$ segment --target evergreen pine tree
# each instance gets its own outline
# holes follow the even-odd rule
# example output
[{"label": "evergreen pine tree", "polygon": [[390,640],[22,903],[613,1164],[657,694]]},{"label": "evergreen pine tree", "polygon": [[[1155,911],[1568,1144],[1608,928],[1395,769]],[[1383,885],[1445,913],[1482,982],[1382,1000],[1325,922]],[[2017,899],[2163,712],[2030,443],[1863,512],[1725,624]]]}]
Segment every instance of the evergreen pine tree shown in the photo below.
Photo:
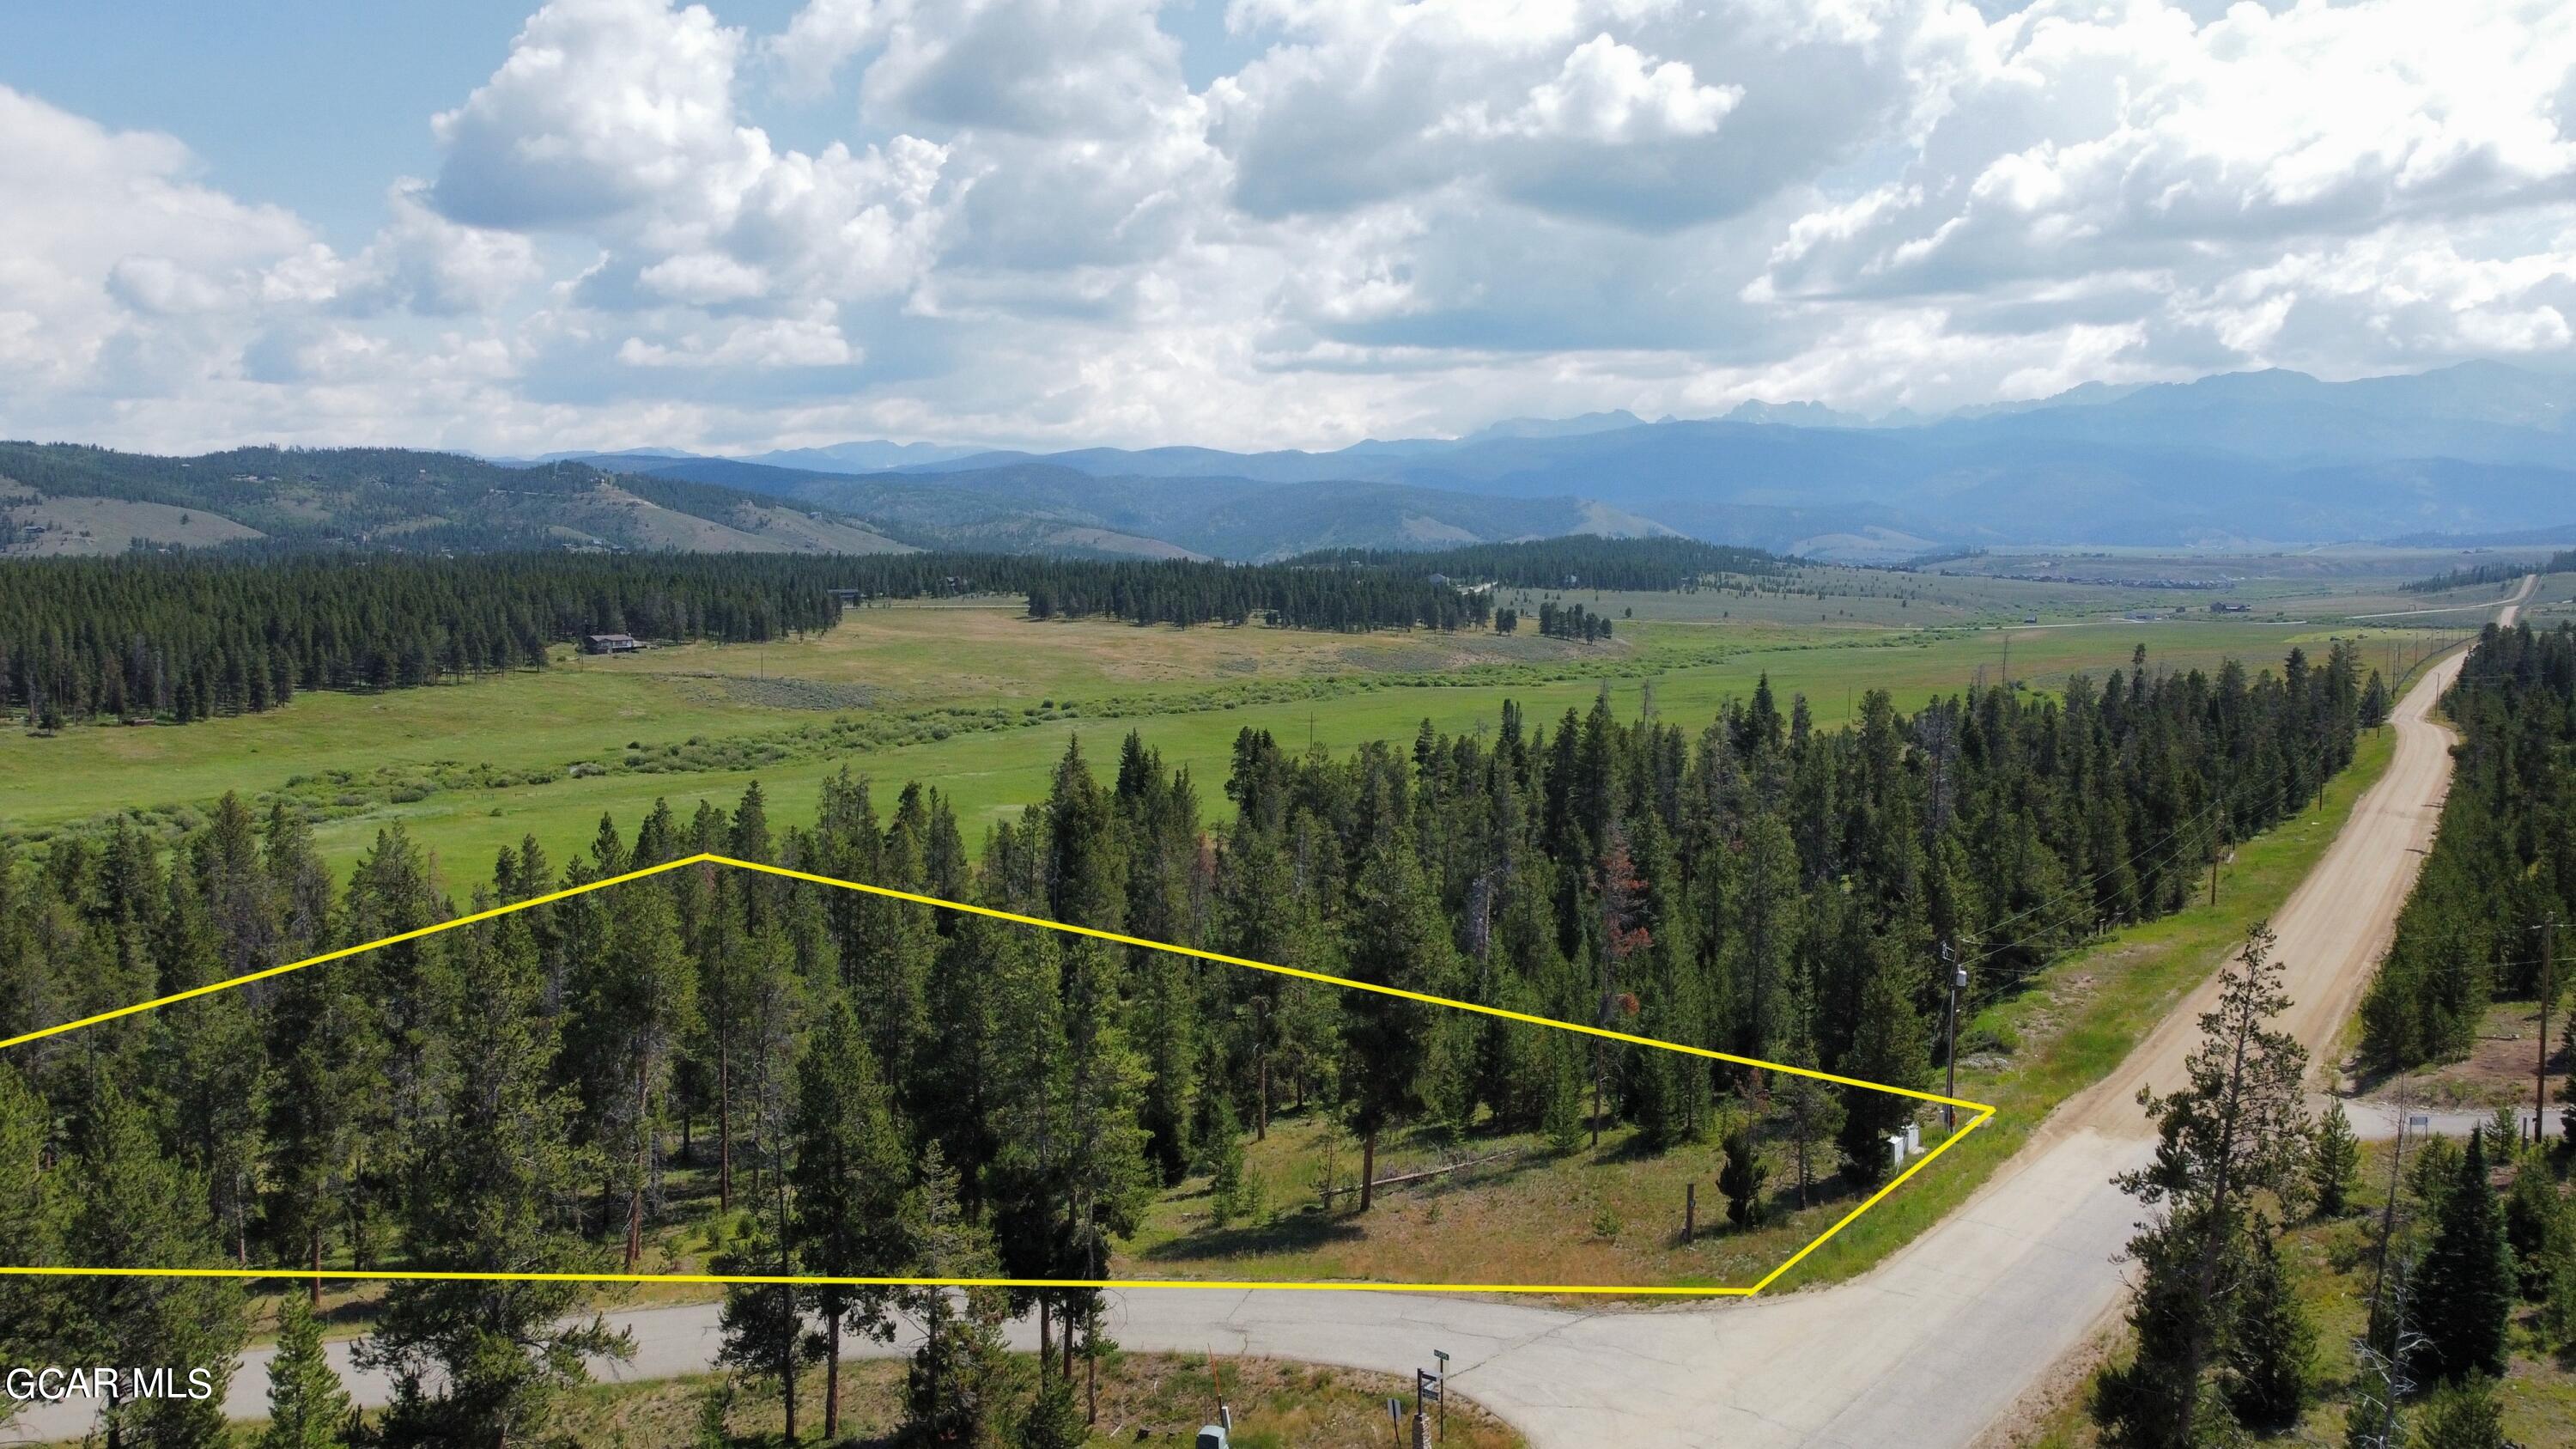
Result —
[{"label": "evergreen pine tree", "polygon": [[2360,726],[2374,729],[2386,723],[2391,709],[2391,693],[2387,682],[2376,668],[2370,673],[2359,703],[2357,721]]},{"label": "evergreen pine tree", "polygon": [[[909,1190],[911,1157],[851,1006],[835,1000],[797,1066],[795,1107],[790,1127],[793,1142],[794,1236],[806,1273],[828,1277],[906,1276],[917,1235],[916,1202]],[[818,1286],[810,1295],[823,1332],[826,1387],[823,1431],[827,1441],[839,1434],[839,1370],[845,1331],[891,1342],[894,1330],[895,1289]]]},{"label": "evergreen pine tree", "polygon": [[[558,1033],[543,1010],[543,976],[524,916],[508,916],[433,938],[432,948],[453,958],[455,988],[432,1027],[446,1058],[429,1100],[428,1123],[400,1201],[408,1249],[419,1262],[453,1270],[522,1274],[596,1272],[605,1266],[561,1210],[581,1188],[584,1165],[572,1142],[576,1103],[551,1075]],[[539,1435],[555,1422],[562,1394],[589,1377],[585,1359],[631,1354],[631,1342],[596,1316],[579,1317],[587,1292],[579,1283],[518,1278],[499,1281],[408,1281],[387,1288],[379,1327],[358,1349],[359,1366],[388,1371],[400,1397],[386,1427],[397,1442],[493,1443]]]},{"label": "evergreen pine tree", "polygon": [[[909,1294],[912,1313],[923,1325],[923,1338],[908,1365],[905,1392],[907,1428],[929,1442],[983,1447],[994,1443],[1002,1416],[1001,1396],[1010,1374],[1003,1328],[1009,1317],[1009,1296],[1004,1290],[973,1286],[954,1298],[947,1289],[923,1288]],[[991,1277],[997,1268],[988,1232],[961,1209],[956,1176],[933,1145],[926,1151],[920,1176],[920,1276],[948,1278]]]},{"label": "evergreen pine tree", "polygon": [[[1776,1099],[1790,1147],[1799,1208],[1807,1207],[1815,1182],[1832,1172],[1837,1154],[1836,1141],[1845,1117],[1841,1097],[1832,1085],[1812,1077],[1793,1073],[1780,1075]],[[1815,1061],[1811,1037],[1802,1029],[1787,1065],[1814,1069]]]},{"label": "evergreen pine tree", "polygon": [[[1929,1074],[1928,1033],[1907,988],[1894,942],[1873,940],[1863,963],[1851,1048],[1837,1065],[1837,1073],[1864,1081],[1918,1088]],[[1883,1091],[1855,1087],[1842,1089],[1844,1122],[1836,1138],[1844,1154],[1846,1171],[1863,1185],[1879,1182],[1891,1171],[1886,1138],[1901,1129],[1913,1114],[1914,1100]]]},{"label": "evergreen pine tree", "polygon": [[[766,1383],[780,1397],[785,1443],[796,1444],[798,1437],[797,1391],[799,1375],[819,1356],[819,1346],[804,1331],[799,1304],[800,1290],[784,1283],[729,1284],[719,1311],[718,1364],[757,1383]],[[756,1223],[753,1229],[710,1263],[718,1274],[749,1276],[790,1276],[800,1270],[792,1257],[780,1251],[777,1238],[766,1223]]]},{"label": "evergreen pine tree", "polygon": [[1247,1195],[1248,1184],[1245,1174],[1245,1150],[1228,1096],[1215,1093],[1207,1151],[1211,1162],[1209,1196],[1211,1220],[1221,1228],[1255,1210]]},{"label": "evergreen pine tree", "polygon": [[1548,1031],[1545,1060],[1549,1066],[1540,1127],[1552,1151],[1560,1155],[1570,1154],[1582,1146],[1584,1134],[1583,1096],[1584,1086],[1581,1074],[1580,1051],[1569,1034]]},{"label": "evergreen pine tree", "polygon": [[2417,1275],[2417,1317],[2428,1343],[2417,1361],[2431,1379],[2446,1380],[2501,1374],[2505,1368],[2507,1325],[2518,1288],[2504,1237],[2501,1206],[2490,1182],[2482,1134],[2472,1134],[2459,1163],[2458,1175],[2436,1209],[2433,1236]]},{"label": "evergreen pine tree", "polygon": [[[1449,932],[1422,877],[1410,842],[1396,837],[1397,827],[1381,825],[1355,881],[1348,956],[1350,977],[1372,984],[1424,991],[1447,979],[1452,953]],[[1376,1152],[1381,1134],[1411,1117],[1422,1105],[1417,1067],[1429,1035],[1431,1006],[1377,992],[1342,991],[1345,1117],[1361,1140],[1363,1161],[1359,1208],[1364,1213],[1373,1205]]]},{"label": "evergreen pine tree", "polygon": [[671,895],[660,881],[623,887],[614,911],[607,967],[596,976],[593,996],[582,1005],[585,1017],[607,1028],[615,1087],[607,1117],[612,1170],[625,1196],[625,1268],[634,1272],[640,1262],[649,1196],[657,1194],[673,1072],[680,1044],[696,1023],[696,970],[685,951]]},{"label": "evergreen pine tree", "polygon": [[[6,1062],[0,1062],[0,1263],[16,1266],[48,1266],[61,1261],[59,1210],[51,1177],[41,1166],[50,1128],[46,1106]],[[0,1276],[0,1363],[21,1365],[39,1362],[47,1346],[46,1325],[53,1319],[61,1299],[62,1283],[42,1277]],[[5,1426],[19,1407],[16,1401],[0,1395],[0,1426]]]},{"label": "evergreen pine tree", "polygon": [[2544,1153],[2536,1150],[2518,1159],[2513,1180],[2503,1200],[2505,1237],[2518,1273],[2523,1297],[2536,1301],[2545,1296],[2553,1266],[2562,1258],[2576,1254],[2576,1203],[2561,1195]]},{"label": "evergreen pine tree", "polygon": [[2360,1160],[2360,1145],[2340,1101],[2332,1103],[2317,1123],[2309,1164],[2309,1186],[2317,1214],[2327,1218],[2342,1216],[2357,1185]]},{"label": "evergreen pine tree", "polygon": [[1762,1193],[1769,1174],[1767,1166],[1761,1161],[1750,1121],[1740,1117],[1729,1124],[1723,1139],[1723,1163],[1717,1183],[1725,1199],[1728,1219],[1739,1228],[1759,1225],[1765,1216]]},{"label": "evergreen pine tree", "polygon": [[2272,1226],[2258,1220],[2249,1231],[2250,1250],[2245,1258],[2226,1341],[2226,1397],[2237,1418],[2250,1428],[2274,1433],[2296,1423],[2309,1399],[2316,1331],[2301,1306],[2281,1260]]},{"label": "evergreen pine tree", "polygon": [[[213,1396],[202,1400],[181,1396],[108,1402],[109,1438],[176,1449],[220,1449],[229,1439],[221,1402],[247,1331],[240,1285],[215,1278],[148,1277],[76,1278],[66,1294],[67,1327],[61,1343],[90,1365],[204,1367],[213,1373]],[[63,1258],[71,1263],[191,1268],[224,1266],[208,1216],[202,1180],[163,1154],[150,1114],[112,1083],[102,1083],[93,1096],[70,1172],[73,1209],[65,1219]]]},{"label": "evergreen pine tree", "polygon": [[1088,1427],[1069,1376],[1042,1372],[1035,1398],[1021,1421],[1018,1442],[1020,1449],[1080,1449],[1089,1439]]},{"label": "evergreen pine tree", "polygon": [[2407,1449],[2512,1449],[2503,1433],[2501,1411],[2493,1380],[2483,1375],[2475,1375],[2442,1385],[2425,1399],[2412,1426]]},{"label": "evergreen pine tree", "polygon": [[1148,1134],[1147,1151],[1161,1186],[1174,1186],[1186,1175],[1192,1156],[1192,1123],[1199,1086],[1194,1079],[1196,1049],[1194,980],[1189,961],[1168,952],[1139,952],[1135,972],[1138,983],[1133,1009],[1135,1042],[1146,1074],[1141,1124]]},{"label": "evergreen pine tree", "polygon": [[[1145,1073],[1118,1019],[1115,954],[1102,942],[1078,939],[1065,952],[1063,1023],[1065,1163],[1061,1250],[1056,1276],[1095,1279],[1108,1276],[1112,1239],[1133,1235],[1152,1196],[1152,1169],[1145,1155],[1146,1135],[1139,1123]],[[1096,1373],[1101,1301],[1097,1290],[1075,1290],[1065,1296],[1067,1369],[1074,1324],[1082,1325],[1086,1356]]]},{"label": "evergreen pine tree", "polygon": [[277,1344],[268,1366],[268,1424],[257,1442],[257,1449],[343,1449],[353,1413],[351,1402],[325,1356],[320,1323],[301,1298],[289,1294],[280,1301]]},{"label": "evergreen pine tree", "polygon": [[2138,1270],[2129,1319],[2139,1338],[2135,1360],[2101,1379],[2094,1408],[2110,1439],[2123,1445],[2158,1446],[2186,1443],[2227,1414],[2206,1388],[2245,1285],[2252,1200],[2289,1187],[2303,1170],[2305,1048],[2270,1023],[2288,1005],[2266,925],[2250,927],[2244,948],[2221,975],[2219,1004],[2200,1018],[2201,1042],[2186,1060],[2186,1085],[2163,1098],[2142,1092],[2140,1100],[2158,1125],[2159,1145],[2154,1165],[2116,1180],[2144,1204],[2165,1208],[2162,1219],[2143,1224],[2128,1246]]}]

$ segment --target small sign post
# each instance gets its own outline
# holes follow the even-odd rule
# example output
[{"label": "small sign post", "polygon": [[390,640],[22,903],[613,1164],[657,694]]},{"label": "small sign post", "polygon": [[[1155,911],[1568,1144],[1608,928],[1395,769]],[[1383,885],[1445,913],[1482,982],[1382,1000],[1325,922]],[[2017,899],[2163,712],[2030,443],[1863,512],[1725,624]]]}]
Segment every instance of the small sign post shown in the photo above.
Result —
[{"label": "small sign post", "polygon": [[1435,1357],[1440,1366],[1434,1386],[1434,1400],[1439,1406],[1439,1438],[1445,1443],[1445,1419],[1446,1413],[1445,1384],[1450,1356],[1446,1351],[1435,1350]]}]

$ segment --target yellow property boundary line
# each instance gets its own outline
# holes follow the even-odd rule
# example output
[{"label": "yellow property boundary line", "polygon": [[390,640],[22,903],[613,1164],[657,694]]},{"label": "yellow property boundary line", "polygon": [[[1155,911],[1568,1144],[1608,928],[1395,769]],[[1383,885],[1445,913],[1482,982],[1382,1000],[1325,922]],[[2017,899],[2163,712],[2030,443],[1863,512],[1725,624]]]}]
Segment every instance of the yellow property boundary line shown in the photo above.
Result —
[{"label": "yellow property boundary line", "polygon": [[1615,1286],[1611,1285],[1382,1283],[1361,1281],[1134,1279],[1045,1279],[391,1270],[0,1266],[0,1276],[185,1277],[257,1280],[476,1282],[500,1281],[647,1284],[1094,1289],[1172,1288],[1235,1291],[1259,1289],[1442,1293],[1491,1292],[1586,1295],[1712,1297],[1757,1295],[1993,1116],[1991,1105],[1779,1063],[1188,947],[707,852],[627,872],[0,1040],[0,1051],[252,983],[694,865],[714,864],[1354,990],[1364,991],[1506,1020],[1896,1095],[1964,1110],[1973,1115],[1957,1130],[1751,1286]]}]

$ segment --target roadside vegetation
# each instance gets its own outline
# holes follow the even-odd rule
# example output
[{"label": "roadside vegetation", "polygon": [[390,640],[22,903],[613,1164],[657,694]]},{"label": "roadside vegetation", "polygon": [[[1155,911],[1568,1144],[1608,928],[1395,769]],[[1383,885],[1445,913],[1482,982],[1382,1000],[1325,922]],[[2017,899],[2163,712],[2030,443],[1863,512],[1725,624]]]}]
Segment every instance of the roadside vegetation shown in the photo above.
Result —
[{"label": "roadside vegetation", "polygon": [[[2378,1076],[2467,1059],[2480,1047],[2491,1012],[2499,1000],[2528,1004],[2526,1015],[2546,1014],[2576,975],[2558,956],[2576,951],[2567,927],[2576,914],[2576,657],[2576,625],[2540,631],[2521,625],[2487,630],[2443,704],[2463,734],[2458,770],[2434,848],[2361,1009],[2360,1059],[2366,1073]],[[2549,1067],[2534,1040],[2525,1066],[2533,1087]],[[2562,1080],[2556,1099],[2576,1112]]]},{"label": "roadside vegetation", "polygon": [[[2230,1265],[2210,1313],[2184,1313],[2174,1291],[2182,1266],[2146,1268],[2142,1291],[2097,1380],[2064,1393],[2007,1442],[2039,1449],[2250,1441],[2392,1449],[2504,1449],[2568,1444],[2576,1415],[2576,1191],[2564,1142],[2537,1149],[2508,1129],[2355,1145],[2322,1120],[2283,1138],[2287,1170],[2246,1199]],[[2142,1413],[2141,1388],[2182,1382],[2177,1347],[2192,1326],[2203,1334],[2200,1424],[2189,1436]],[[2180,1237],[2198,1200],[2190,1199],[2157,1226],[2149,1253]]]},{"label": "roadside vegetation", "polygon": [[2061,1445],[2175,1446],[2266,1439],[2377,1448],[2495,1449],[2566,1442],[2576,1415],[2576,1195],[2570,1189],[2576,1109],[2533,1120],[2527,1108],[2548,1061],[2524,1038],[2518,1094],[2476,1074],[2428,1077],[2426,1064],[2469,1059],[2481,1027],[2515,1012],[2492,1002],[2496,989],[2528,995],[2532,1017],[2556,994],[2542,934],[2566,898],[2552,869],[2568,767],[2563,737],[2576,689],[2576,630],[2488,629],[2444,703],[2464,737],[2440,836],[2360,1015],[2363,1060],[2404,1117],[2429,1106],[2426,1082],[2447,1082],[2497,1106],[2493,1125],[2448,1138],[2413,1129],[2396,1143],[2361,1144],[2339,1104],[2311,1113],[2306,1052],[2268,1024],[2283,1004],[2260,927],[2237,953],[2183,1090],[2144,1102],[2164,1142],[2153,1168],[2123,1180],[2147,1212],[2131,1245],[2132,1304],[2100,1373],[2014,1442]]}]

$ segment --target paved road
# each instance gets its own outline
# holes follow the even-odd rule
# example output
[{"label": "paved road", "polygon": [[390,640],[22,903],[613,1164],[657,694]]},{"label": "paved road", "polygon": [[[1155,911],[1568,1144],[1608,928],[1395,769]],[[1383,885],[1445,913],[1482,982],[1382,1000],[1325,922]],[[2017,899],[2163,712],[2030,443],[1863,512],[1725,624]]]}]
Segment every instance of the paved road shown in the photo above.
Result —
[{"label": "paved road", "polygon": [[[1826,1290],[1666,1311],[1581,1313],[1511,1302],[1358,1292],[1158,1290],[1119,1295],[1112,1333],[1130,1349],[1263,1355],[1401,1373],[1430,1366],[1432,1349],[1450,1351],[1455,1385],[1520,1428],[1539,1449],[1599,1445],[1833,1449],[1968,1445],[2118,1305],[2122,1281],[2116,1260],[2136,1213],[2107,1179],[2148,1159],[2151,1136],[2133,1099],[2141,1085],[2172,1089],[2215,986],[2196,992],[2103,1083],[2071,1100],[1964,1207],[1866,1276]],[[2273,920],[2293,1006],[2283,1024],[2320,1050],[2355,1004],[2430,843],[2450,776],[2449,735],[2429,711],[2460,665],[2455,657],[2430,671],[2395,709],[2395,757],[2326,854]],[[712,1306],[680,1306],[616,1314],[639,1342],[634,1362],[604,1371],[623,1377],[660,1377],[706,1369],[716,1343]],[[263,1412],[265,1353],[247,1354],[229,1408],[246,1418]],[[77,1436],[88,1416],[58,1410],[26,1417],[13,1431],[38,1438]],[[342,1347],[337,1362],[360,1400],[382,1403],[391,1386],[348,1368]]]}]

